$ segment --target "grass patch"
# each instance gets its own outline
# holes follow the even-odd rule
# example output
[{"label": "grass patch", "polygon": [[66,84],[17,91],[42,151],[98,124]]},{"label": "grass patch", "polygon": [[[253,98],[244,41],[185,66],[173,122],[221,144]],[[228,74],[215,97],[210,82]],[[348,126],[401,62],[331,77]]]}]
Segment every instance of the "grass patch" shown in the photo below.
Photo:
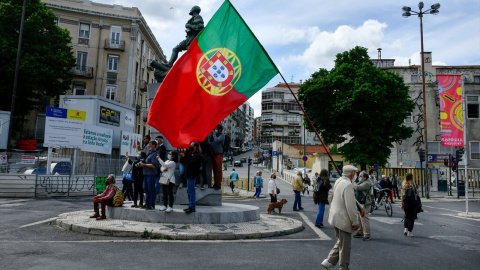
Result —
[{"label": "grass patch", "polygon": [[146,238],[150,239],[150,238],[152,234],[153,230],[149,231],[145,228],[143,234],[141,236],[142,238]]}]

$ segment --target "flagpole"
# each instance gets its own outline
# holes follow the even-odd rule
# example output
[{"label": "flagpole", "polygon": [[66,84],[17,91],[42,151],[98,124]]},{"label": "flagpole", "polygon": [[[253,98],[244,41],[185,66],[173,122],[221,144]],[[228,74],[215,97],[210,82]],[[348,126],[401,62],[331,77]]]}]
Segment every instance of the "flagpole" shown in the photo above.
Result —
[{"label": "flagpole", "polygon": [[296,96],[293,92],[289,85],[286,81],[282,74],[279,71],[279,74],[287,86],[295,100],[301,109],[305,117],[318,138],[322,144],[323,147],[333,164],[338,173],[341,174],[339,169],[336,163],[333,159],[327,148],[324,143],[307,114],[302,105],[299,101]]},{"label": "flagpole", "polygon": [[465,86],[464,82],[465,76],[461,75],[462,98],[463,128],[463,142],[464,150],[463,159],[465,163],[464,167],[465,169],[464,173],[465,189],[465,201],[466,213],[468,216],[468,164],[467,143],[467,124],[466,105]]}]

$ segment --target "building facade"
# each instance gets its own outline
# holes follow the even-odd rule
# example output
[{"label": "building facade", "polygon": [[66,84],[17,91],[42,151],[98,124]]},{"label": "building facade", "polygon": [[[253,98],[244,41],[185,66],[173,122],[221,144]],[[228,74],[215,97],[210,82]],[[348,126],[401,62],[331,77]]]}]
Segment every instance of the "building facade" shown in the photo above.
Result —
[{"label": "building facade", "polygon": [[393,146],[389,161],[390,166],[395,166],[418,167],[419,161],[418,151],[425,148],[423,114],[422,80],[425,80],[427,131],[428,153],[430,157],[429,163],[435,165],[443,166],[443,158],[437,161],[437,156],[445,156],[449,154],[455,155],[455,150],[460,149],[453,147],[445,147],[441,145],[440,105],[437,76],[442,74],[449,75],[462,75],[464,83],[464,90],[466,97],[466,117],[462,117],[460,120],[466,122],[467,128],[466,149],[468,154],[469,168],[480,168],[480,119],[479,115],[480,93],[480,65],[460,66],[437,66],[432,64],[432,52],[424,52],[424,60],[425,76],[422,76],[421,65],[399,66],[394,66],[394,59],[372,59],[375,65],[382,69],[393,72],[403,77],[405,83],[410,89],[409,96],[416,102],[416,106],[410,117],[406,118],[404,124],[413,128],[415,133],[408,139],[397,143]]},{"label": "building facade", "polygon": [[59,27],[69,30],[72,40],[72,50],[77,60],[77,65],[72,71],[75,75],[71,89],[67,91],[66,95],[91,95],[98,96],[133,107],[136,111],[135,120],[135,132],[144,135],[148,133],[147,118],[148,113],[147,84],[154,82],[153,70],[148,64],[153,60],[163,61],[165,57],[160,46],[138,8],[134,7],[124,7],[120,5],[108,5],[85,0],[42,0],[56,15]]},{"label": "building facade", "polygon": [[[316,137],[314,132],[309,132],[305,129],[303,121],[303,112],[285,83],[278,83],[275,87],[269,88],[262,92],[262,108],[259,135],[262,148],[271,149],[273,141],[278,141],[292,145],[319,145],[320,141]],[[295,95],[297,95],[300,83],[290,83],[289,85]]]}]

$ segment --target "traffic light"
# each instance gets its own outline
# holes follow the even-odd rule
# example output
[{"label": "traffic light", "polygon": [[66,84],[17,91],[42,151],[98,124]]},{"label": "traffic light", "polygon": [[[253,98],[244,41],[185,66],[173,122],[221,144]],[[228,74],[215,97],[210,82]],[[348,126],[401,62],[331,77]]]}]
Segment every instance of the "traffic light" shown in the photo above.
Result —
[{"label": "traffic light", "polygon": [[458,162],[462,161],[464,159],[462,159],[464,152],[464,150],[462,149],[458,149],[460,150],[456,150],[456,158]]},{"label": "traffic light", "polygon": [[452,170],[455,171],[457,170],[457,162],[455,157],[452,157]]},{"label": "traffic light", "polygon": [[449,160],[448,159],[444,159],[444,165],[448,167],[449,165]]},{"label": "traffic light", "polygon": [[425,150],[420,150],[418,154],[420,159],[420,162],[424,162],[425,160]]}]

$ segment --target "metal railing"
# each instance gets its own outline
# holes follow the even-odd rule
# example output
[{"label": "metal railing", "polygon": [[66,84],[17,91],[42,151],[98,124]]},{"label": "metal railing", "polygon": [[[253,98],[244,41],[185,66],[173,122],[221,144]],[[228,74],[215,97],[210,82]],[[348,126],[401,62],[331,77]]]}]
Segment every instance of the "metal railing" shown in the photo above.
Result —
[{"label": "metal railing", "polygon": [[105,49],[116,50],[124,51],[125,49],[125,41],[123,40],[113,40],[109,38],[105,39],[105,45],[104,47]]},{"label": "metal railing", "polygon": [[93,78],[93,67],[83,66],[77,66],[73,68],[72,71],[74,74],[76,76],[88,78]]}]

